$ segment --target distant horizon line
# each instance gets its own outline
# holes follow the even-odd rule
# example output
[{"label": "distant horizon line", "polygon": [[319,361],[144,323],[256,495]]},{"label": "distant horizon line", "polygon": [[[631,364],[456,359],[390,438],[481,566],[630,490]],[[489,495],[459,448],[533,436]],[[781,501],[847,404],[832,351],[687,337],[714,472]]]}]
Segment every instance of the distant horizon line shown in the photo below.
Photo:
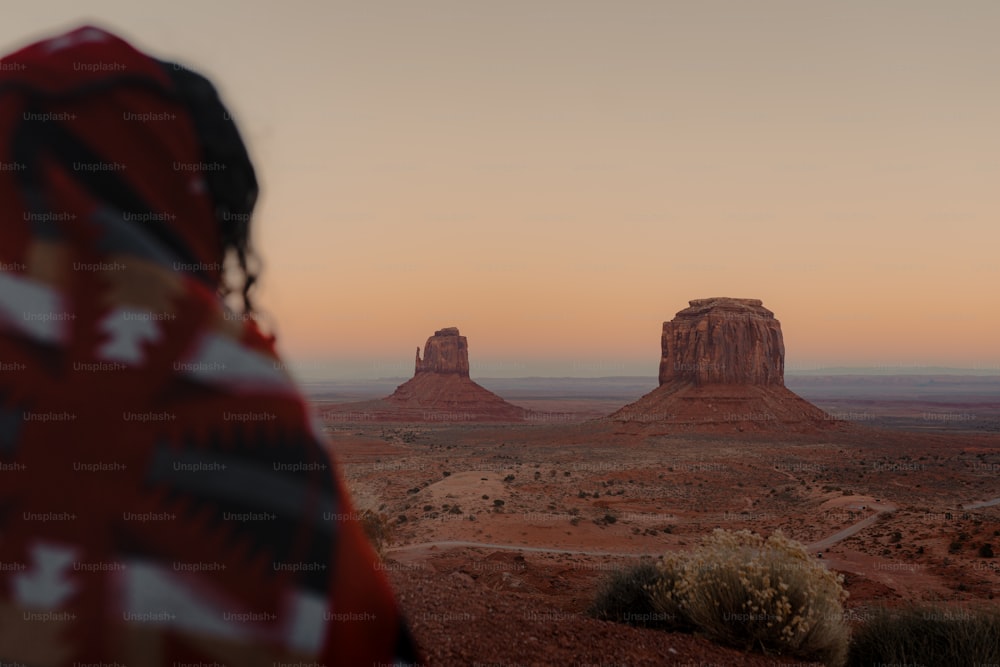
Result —
[{"label": "distant horizon line", "polygon": [[[901,366],[833,366],[804,369],[786,370],[785,377],[800,377],[851,375],[874,376],[911,376],[915,375],[936,376],[956,376],[1000,377],[1000,365],[987,367],[923,366]],[[658,381],[656,374],[641,375],[607,375],[599,376],[567,375],[535,375],[501,376],[475,375],[472,379],[485,380],[602,380],[621,379]],[[384,376],[373,377],[341,374],[327,377],[320,377],[300,380],[305,383],[312,382],[339,381],[406,381],[414,375]]]}]

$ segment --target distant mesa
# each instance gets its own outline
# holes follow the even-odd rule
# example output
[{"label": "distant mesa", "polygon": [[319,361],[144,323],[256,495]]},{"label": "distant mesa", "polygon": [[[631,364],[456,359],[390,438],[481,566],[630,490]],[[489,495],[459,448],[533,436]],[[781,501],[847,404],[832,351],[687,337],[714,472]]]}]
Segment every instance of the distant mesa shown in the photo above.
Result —
[{"label": "distant mesa", "polygon": [[523,421],[527,419],[529,411],[510,403],[471,380],[467,338],[461,335],[457,327],[448,327],[437,331],[426,341],[422,359],[419,346],[416,352],[414,376],[395,390],[390,396],[376,400],[330,406],[323,412],[329,421],[474,422],[500,422]]},{"label": "distant mesa", "polygon": [[784,387],[784,344],[779,320],[757,299],[715,297],[689,301],[689,307],[678,312],[672,321],[663,323],[658,387],[635,402],[610,415],[607,420],[633,424],[655,424],[669,431],[773,431],[809,432],[842,427],[842,423]]},{"label": "distant mesa", "polygon": [[427,340],[424,350],[424,360],[421,359],[419,346],[416,351],[415,370],[415,376],[425,373],[456,374],[468,378],[469,374],[468,343],[466,336],[461,336],[457,327],[449,327],[437,331]]}]

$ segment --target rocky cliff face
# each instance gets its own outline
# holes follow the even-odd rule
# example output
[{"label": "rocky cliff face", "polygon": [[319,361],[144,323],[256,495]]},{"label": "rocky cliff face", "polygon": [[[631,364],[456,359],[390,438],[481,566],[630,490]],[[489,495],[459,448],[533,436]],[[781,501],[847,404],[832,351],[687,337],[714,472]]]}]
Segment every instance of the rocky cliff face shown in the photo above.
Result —
[{"label": "rocky cliff face", "polygon": [[466,337],[459,334],[458,327],[449,327],[437,331],[427,339],[424,350],[424,357],[421,361],[419,346],[417,349],[415,363],[415,376],[425,373],[454,374],[464,377],[469,377],[468,341]]},{"label": "rocky cliff face", "polygon": [[678,312],[673,320],[664,323],[661,341],[660,385],[687,381],[696,385],[718,384],[735,385],[783,385],[784,346],[779,322],[760,300],[719,297],[689,301],[690,307]]},{"label": "rocky cliff face", "polygon": [[839,429],[844,425],[784,387],[784,345],[779,322],[760,300],[719,297],[692,301],[669,322],[664,323],[661,341],[659,387],[611,415],[606,419],[666,433],[687,431],[718,433],[755,432],[802,434]]}]

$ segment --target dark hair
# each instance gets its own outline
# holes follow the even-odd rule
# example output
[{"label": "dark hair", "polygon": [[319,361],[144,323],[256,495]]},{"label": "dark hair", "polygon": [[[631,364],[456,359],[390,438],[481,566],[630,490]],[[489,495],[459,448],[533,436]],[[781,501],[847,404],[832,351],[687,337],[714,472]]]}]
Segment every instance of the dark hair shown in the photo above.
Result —
[{"label": "dark hair", "polygon": [[[242,276],[241,294],[246,314],[253,313],[253,307],[250,293],[257,280],[260,261],[254,252],[250,240],[250,224],[259,189],[254,169],[245,145],[231,115],[221,101],[215,88],[207,78],[179,64],[160,61],[173,83],[174,92],[191,116],[206,163],[222,163],[226,168],[207,171],[203,174],[214,206],[214,211],[224,254],[222,260],[231,253],[236,257]],[[223,276],[218,289],[223,298],[233,292]]]}]

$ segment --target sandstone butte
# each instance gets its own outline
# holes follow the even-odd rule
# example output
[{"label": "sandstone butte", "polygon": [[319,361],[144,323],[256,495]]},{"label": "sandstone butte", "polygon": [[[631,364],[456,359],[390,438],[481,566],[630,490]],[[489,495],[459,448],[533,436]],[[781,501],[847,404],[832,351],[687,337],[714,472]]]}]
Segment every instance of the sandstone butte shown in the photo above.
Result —
[{"label": "sandstone butte", "polygon": [[658,388],[604,419],[634,425],[654,425],[668,432],[702,431],[720,433],[766,431],[801,433],[844,428],[844,424],[787,389],[784,384],[784,344],[779,320],[757,299],[717,297],[689,301],[689,307],[677,313],[672,321],[663,323]]},{"label": "sandstone butte", "polygon": [[436,331],[426,342],[422,360],[419,346],[416,353],[414,376],[398,387],[390,396],[377,400],[331,406],[326,412],[327,418],[352,417],[344,421],[468,422],[500,422],[525,421],[529,411],[510,403],[471,380],[467,337],[460,335],[458,328],[449,327]]}]

